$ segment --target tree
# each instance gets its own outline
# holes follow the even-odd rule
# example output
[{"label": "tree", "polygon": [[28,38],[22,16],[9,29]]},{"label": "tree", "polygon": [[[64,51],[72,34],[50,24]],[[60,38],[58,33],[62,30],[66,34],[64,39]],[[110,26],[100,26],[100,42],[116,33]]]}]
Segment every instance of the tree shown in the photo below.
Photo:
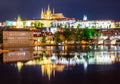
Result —
[{"label": "tree", "polygon": [[81,25],[79,24],[78,23],[77,28],[80,28]]},{"label": "tree", "polygon": [[38,27],[41,27],[41,24],[42,23],[38,22]]},{"label": "tree", "polygon": [[41,28],[45,27],[44,26],[43,22],[42,24],[41,22]]},{"label": "tree", "polygon": [[46,43],[46,36],[43,36],[42,41],[42,43]]},{"label": "tree", "polygon": [[101,35],[96,31],[94,31],[96,30],[92,28],[92,29],[87,28],[83,29],[72,29],[66,28],[62,31],[64,32],[57,32],[54,34],[54,38],[57,43],[64,41],[76,41],[74,42],[79,41],[85,40],[86,41],[90,41],[91,38],[97,34]]},{"label": "tree", "polygon": [[24,20],[23,25],[23,27],[26,27],[26,22]]},{"label": "tree", "polygon": [[101,35],[101,33],[97,32],[95,32],[95,36],[100,37]]},{"label": "tree", "polygon": [[38,23],[37,20],[34,24],[35,27],[38,27]]},{"label": "tree", "polygon": [[50,25],[50,27],[53,27],[53,22],[51,22]]},{"label": "tree", "polygon": [[63,24],[58,25],[61,27],[59,28],[63,28]]},{"label": "tree", "polygon": [[74,29],[70,31],[70,37],[69,35],[70,41],[76,41],[76,29]]},{"label": "tree", "polygon": [[60,38],[60,32],[56,32],[54,35],[54,39],[56,43],[58,43],[62,42]]},{"label": "tree", "polygon": [[64,28],[67,28],[67,26],[66,24]]},{"label": "tree", "polygon": [[94,36],[95,32],[95,30],[93,29],[85,28],[84,30],[83,28],[82,35],[82,39],[86,41],[90,41],[90,37],[91,38]]},{"label": "tree", "polygon": [[71,26],[71,28],[74,28],[74,26]]},{"label": "tree", "polygon": [[33,22],[31,22],[31,27],[34,27],[35,25],[35,23]]},{"label": "tree", "polygon": [[65,40],[70,41],[71,39],[70,34],[71,36],[71,32],[70,29],[66,28],[63,33],[63,34],[65,38]]},{"label": "tree", "polygon": [[82,39],[82,29],[77,29],[75,36],[75,41],[81,41]]}]

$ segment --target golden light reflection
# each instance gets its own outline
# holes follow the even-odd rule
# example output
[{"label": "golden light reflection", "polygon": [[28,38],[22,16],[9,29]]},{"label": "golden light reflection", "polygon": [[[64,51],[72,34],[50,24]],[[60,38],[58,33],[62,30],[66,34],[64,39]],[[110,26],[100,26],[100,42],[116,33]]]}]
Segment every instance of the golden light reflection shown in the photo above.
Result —
[{"label": "golden light reflection", "polygon": [[52,73],[53,69],[52,67],[54,67],[50,64],[44,65],[45,64],[41,65],[41,69],[42,73],[43,76],[47,75],[49,80],[50,80],[50,77]]},{"label": "golden light reflection", "polygon": [[51,75],[53,74],[54,77],[55,75],[55,71],[63,72],[62,71],[64,70],[65,66],[66,65],[62,65],[54,64],[56,65],[50,64],[45,64],[47,65],[43,64],[41,66],[42,75],[45,76],[47,75],[48,79],[50,80]]},{"label": "golden light reflection", "polygon": [[65,46],[65,51],[67,51],[68,50],[68,46]]},{"label": "golden light reflection", "polygon": [[116,57],[114,55],[111,55],[111,60],[114,64]]},{"label": "golden light reflection", "polygon": [[19,72],[20,72],[23,66],[23,63],[21,62],[17,62],[18,73]]},{"label": "golden light reflection", "polygon": [[87,46],[86,45],[82,45],[82,50],[84,50]]},{"label": "golden light reflection", "polygon": [[[31,61],[26,62],[25,65],[29,66],[34,65],[41,65],[41,68],[42,76],[47,76],[49,80],[50,80],[50,79],[52,75],[55,76],[55,73],[56,71],[61,72],[64,70],[65,66],[65,65],[56,64],[52,64],[52,60],[51,62],[48,58],[48,60],[44,58],[44,61],[33,60]],[[21,62],[17,62],[17,67],[19,72],[20,72],[23,66],[23,63]]]}]

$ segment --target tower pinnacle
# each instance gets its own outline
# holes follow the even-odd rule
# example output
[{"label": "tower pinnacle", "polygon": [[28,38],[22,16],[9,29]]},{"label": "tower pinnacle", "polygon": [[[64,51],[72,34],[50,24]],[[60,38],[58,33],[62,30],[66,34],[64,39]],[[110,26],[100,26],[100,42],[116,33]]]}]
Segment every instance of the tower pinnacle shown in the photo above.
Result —
[{"label": "tower pinnacle", "polygon": [[44,11],[42,7],[41,14],[41,19],[45,18],[44,17]]},{"label": "tower pinnacle", "polygon": [[50,6],[48,4],[48,11],[50,11]]},{"label": "tower pinnacle", "polygon": [[53,15],[55,12],[54,7],[53,9]]}]

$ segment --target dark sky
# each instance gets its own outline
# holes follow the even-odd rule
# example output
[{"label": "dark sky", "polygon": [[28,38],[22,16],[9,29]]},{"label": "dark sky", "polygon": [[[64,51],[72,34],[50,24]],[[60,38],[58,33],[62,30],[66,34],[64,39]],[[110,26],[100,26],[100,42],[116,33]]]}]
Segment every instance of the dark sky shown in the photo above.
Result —
[{"label": "dark sky", "polygon": [[90,20],[101,19],[107,19],[120,20],[120,0],[0,0],[0,21],[11,20],[13,20],[19,15],[24,19],[41,18],[40,17],[41,8],[47,8],[48,4],[50,4],[51,8],[55,8],[55,12],[61,12],[67,17],[73,17],[77,19],[82,19],[83,15],[86,14]]}]

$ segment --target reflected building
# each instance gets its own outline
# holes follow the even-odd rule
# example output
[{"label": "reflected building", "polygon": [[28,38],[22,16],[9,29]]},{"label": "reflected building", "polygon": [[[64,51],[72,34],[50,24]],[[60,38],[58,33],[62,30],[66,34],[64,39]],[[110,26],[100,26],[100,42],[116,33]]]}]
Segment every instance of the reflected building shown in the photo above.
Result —
[{"label": "reflected building", "polygon": [[[69,48],[73,48],[74,50],[74,47],[63,46],[59,47],[61,49],[57,49],[61,52],[59,52],[60,56],[58,56],[58,52],[53,51],[57,48],[53,47],[47,46],[38,46],[36,47],[31,47],[31,49],[27,48],[4,48],[11,50],[8,52],[3,54],[3,63],[15,63],[11,65],[14,66],[18,68],[18,72],[22,72],[20,71],[23,70],[23,67],[30,66],[35,66],[40,67],[39,69],[41,72],[43,77],[47,77],[49,80],[56,75],[56,73],[62,72],[67,69],[71,69],[71,67],[73,68],[77,65],[82,65],[82,68],[83,66],[85,73],[89,67],[89,65],[93,65],[92,64],[99,66],[104,65],[108,65],[113,64],[117,62],[120,62],[120,51],[110,51],[106,50],[102,51],[101,50],[95,51],[78,51],[80,50],[74,51],[69,51]],[[46,53],[50,51],[51,54]],[[69,55],[69,56],[65,54],[68,53]],[[37,55],[34,54],[38,53],[37,54]],[[36,57],[37,56],[39,57]]]},{"label": "reflected building", "polygon": [[118,57],[117,52],[118,51],[101,51],[103,52],[99,51],[96,51],[95,54],[95,59],[97,64],[111,64],[116,62],[118,58],[116,57]]},{"label": "reflected building", "polygon": [[12,52],[4,53],[3,56],[3,62],[5,63],[16,62],[21,61],[25,61],[32,60],[34,58],[32,52],[28,51],[10,51]]},{"label": "reflected building", "polygon": [[66,65],[62,65],[54,64],[56,65],[50,64],[45,64],[41,65],[41,71],[43,76],[47,76],[50,81],[51,74],[52,76],[52,73],[54,77],[56,72],[56,71],[61,72],[64,70],[65,66]]}]

